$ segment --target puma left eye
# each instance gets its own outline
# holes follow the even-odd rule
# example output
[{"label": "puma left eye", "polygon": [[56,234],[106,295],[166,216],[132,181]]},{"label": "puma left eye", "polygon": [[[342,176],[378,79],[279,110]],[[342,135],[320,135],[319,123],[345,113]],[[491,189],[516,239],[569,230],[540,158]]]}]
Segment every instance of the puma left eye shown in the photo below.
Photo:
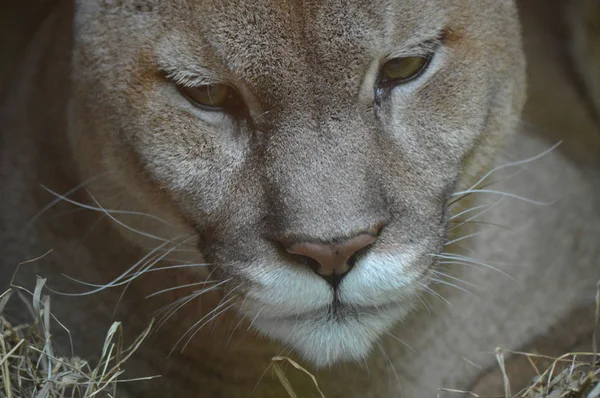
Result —
[{"label": "puma left eye", "polygon": [[233,107],[239,103],[238,98],[234,89],[227,85],[223,84],[207,84],[194,87],[178,86],[179,91],[191,102],[196,106],[208,110],[225,110]]},{"label": "puma left eye", "polygon": [[425,71],[431,60],[432,55],[426,56],[400,57],[388,61],[382,66],[379,77],[378,84],[378,89],[383,89],[393,87],[402,84],[404,84],[417,78]]}]

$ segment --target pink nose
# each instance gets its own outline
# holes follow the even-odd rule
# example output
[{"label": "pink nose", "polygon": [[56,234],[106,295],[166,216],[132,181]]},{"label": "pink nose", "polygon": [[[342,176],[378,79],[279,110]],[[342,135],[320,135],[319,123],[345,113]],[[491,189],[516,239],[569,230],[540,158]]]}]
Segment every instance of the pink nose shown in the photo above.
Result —
[{"label": "pink nose", "polygon": [[351,267],[348,263],[349,259],[360,250],[372,244],[377,240],[377,236],[365,233],[338,243],[325,244],[309,242],[299,242],[284,244],[286,250],[290,253],[307,257],[316,261],[319,265],[316,271],[318,274],[325,277],[335,275],[343,275],[347,273]]}]

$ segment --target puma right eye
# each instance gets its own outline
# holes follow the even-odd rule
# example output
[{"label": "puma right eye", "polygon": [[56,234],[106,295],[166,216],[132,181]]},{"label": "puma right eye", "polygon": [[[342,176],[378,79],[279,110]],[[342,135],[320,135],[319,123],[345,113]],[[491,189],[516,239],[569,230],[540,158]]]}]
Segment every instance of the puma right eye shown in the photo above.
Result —
[{"label": "puma right eye", "polygon": [[234,89],[228,85],[216,83],[218,84],[209,84],[197,86],[184,86],[178,85],[177,88],[184,97],[194,105],[200,108],[207,110],[220,111],[232,108],[239,104],[238,98]]},{"label": "puma right eye", "polygon": [[389,60],[382,66],[378,82],[378,88],[383,89],[388,88],[402,84],[404,84],[417,78],[425,71],[431,60],[432,56],[428,55],[429,56],[423,56],[401,57]]}]

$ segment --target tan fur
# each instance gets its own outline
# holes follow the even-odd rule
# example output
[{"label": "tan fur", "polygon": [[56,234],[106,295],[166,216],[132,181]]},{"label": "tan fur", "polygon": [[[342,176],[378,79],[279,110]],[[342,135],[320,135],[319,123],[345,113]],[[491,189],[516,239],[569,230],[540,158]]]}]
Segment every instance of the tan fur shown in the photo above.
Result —
[{"label": "tan fur", "polygon": [[[235,0],[153,1],[89,0],[72,5],[64,0],[43,23],[2,91],[2,186],[1,217],[2,282],[7,281],[16,263],[54,249],[45,259],[21,271],[20,280],[30,282],[35,273],[50,277],[50,286],[68,293],[89,289],[67,281],[60,272],[91,283],[108,284],[163,242],[153,237],[184,241],[154,267],[174,265],[172,259],[211,265],[143,274],[130,285],[115,311],[132,336],[146,324],[154,311],[192,292],[187,288],[144,299],[158,290],[205,280],[227,281],[221,290],[205,294],[173,315],[129,366],[128,376],[162,374],[158,381],[123,385],[123,393],[132,396],[245,396],[280,397],[286,394],[273,377],[263,375],[271,357],[290,347],[290,355],[316,370],[327,397],[430,397],[441,387],[494,389],[493,377],[480,379],[495,362],[492,352],[498,344],[510,349],[529,347],[564,323],[572,311],[589,306],[599,274],[597,242],[600,236],[598,165],[600,136],[589,111],[595,88],[586,96],[576,90],[558,55],[563,50],[547,21],[559,20],[558,3],[544,8],[541,0],[521,6],[531,96],[520,124],[525,97],[525,63],[515,5],[509,0],[245,1]],[[453,229],[447,218],[467,207],[497,200],[497,195],[474,194],[447,209],[448,204],[495,165],[530,157],[546,150],[561,137],[565,144],[504,181],[513,170],[492,175],[492,188],[555,204],[547,207],[506,198],[477,221],[510,226],[513,231],[481,225],[485,233],[447,249],[476,258],[478,264],[440,264],[435,256],[449,239],[460,238],[473,228]],[[343,280],[336,294],[336,315],[326,309],[334,298],[331,288],[296,257],[288,255],[275,239],[329,242],[349,237],[384,223],[381,236]],[[79,298],[55,296],[55,309],[74,334],[80,355],[93,353],[122,291],[108,288],[100,293]],[[391,54],[406,54],[411,46],[437,37],[442,42],[429,70],[419,79],[398,89],[378,107],[372,95],[380,60]],[[197,111],[168,82],[193,75],[204,81],[223,81],[237,87],[249,109],[241,119]],[[113,211],[114,220],[98,211],[77,211],[63,201],[26,225],[53,198],[39,184],[61,194],[85,184],[68,198]],[[188,328],[222,303],[235,304],[192,338],[184,351],[166,355]],[[288,371],[300,397],[315,394],[304,376]],[[433,271],[452,276],[443,280],[473,290],[473,294],[431,280],[444,278]],[[117,222],[144,233],[131,232]]]}]

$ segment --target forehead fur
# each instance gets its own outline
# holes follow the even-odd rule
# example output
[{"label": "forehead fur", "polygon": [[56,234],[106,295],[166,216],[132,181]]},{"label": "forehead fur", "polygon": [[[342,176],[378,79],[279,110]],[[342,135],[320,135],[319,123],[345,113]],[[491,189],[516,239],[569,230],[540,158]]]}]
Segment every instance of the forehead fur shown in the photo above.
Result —
[{"label": "forehead fur", "polygon": [[[403,1],[393,5],[390,1],[361,2],[344,0],[312,1],[268,0],[246,1],[199,0],[191,2],[165,4],[161,12],[169,22],[169,33],[163,36],[157,49],[157,61],[164,69],[192,75],[205,73],[207,80],[216,79],[222,80],[242,78],[271,92],[278,90],[293,90],[297,87],[322,86],[325,80],[329,85],[338,83],[341,90],[355,78],[353,71],[364,71],[370,62],[436,37],[444,27],[447,10],[432,2]],[[220,76],[213,75],[215,70],[219,70]]]},{"label": "forehead fur", "polygon": [[[283,101],[291,102],[294,96],[311,94],[314,98],[326,98],[329,90],[339,96],[355,96],[362,77],[372,63],[393,55],[414,54],[417,45],[440,36],[444,30],[460,31],[460,36],[503,34],[495,31],[512,17],[512,0],[455,0],[378,0],[368,1],[346,0],[197,0],[147,1],[97,0],[78,3],[78,24],[88,36],[101,37],[111,41],[111,47],[120,42],[121,59],[136,58],[140,55],[125,53],[148,48],[153,65],[179,79],[193,79],[194,83],[228,82],[245,92],[247,96],[258,98],[270,108]],[[477,27],[477,20],[486,20],[486,28]],[[471,42],[485,42],[480,38]],[[301,86],[303,94],[297,91]],[[489,16],[482,19],[481,14]]]}]

